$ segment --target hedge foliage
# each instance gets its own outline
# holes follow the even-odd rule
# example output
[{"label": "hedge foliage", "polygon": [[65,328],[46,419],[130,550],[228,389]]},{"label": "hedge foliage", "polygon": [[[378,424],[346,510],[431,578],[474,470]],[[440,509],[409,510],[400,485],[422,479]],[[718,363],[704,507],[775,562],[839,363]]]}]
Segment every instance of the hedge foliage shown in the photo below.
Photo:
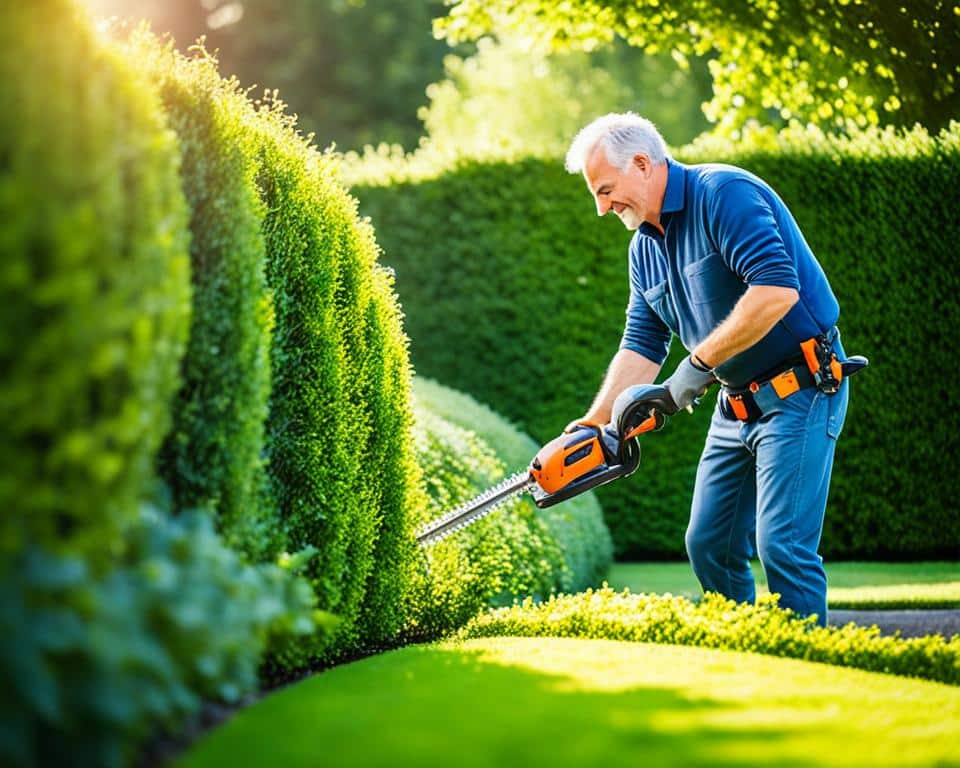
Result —
[{"label": "hedge foliage", "polygon": [[233,700],[257,687],[259,662],[269,642],[284,643],[299,633],[314,633],[313,595],[306,583],[275,565],[248,566],[218,536],[202,514],[171,520],[169,509],[144,510],[142,499],[157,497],[154,459],[168,429],[191,319],[188,204],[181,186],[181,154],[157,93],[121,50],[99,37],[68,1],[42,0],[29,5],[0,7],[0,95],[0,169],[2,340],[4,434],[0,494],[5,506],[0,538],[0,673],[5,682],[0,700],[0,764],[129,765],[138,742],[154,729],[174,726],[209,698]]},{"label": "hedge foliage", "polygon": [[190,212],[193,312],[188,347],[181,366],[181,386],[172,410],[174,423],[159,456],[160,470],[178,509],[207,508],[214,514],[227,541],[257,560],[276,553],[277,545],[269,534],[272,516],[263,465],[264,431],[270,382],[269,352],[272,311],[263,270],[262,206],[255,183],[251,142],[245,139],[245,97],[218,76],[215,66],[185,59],[141,32],[131,43],[128,56],[159,91],[167,118],[177,137],[182,154],[182,181]]},{"label": "hedge foliage", "polygon": [[32,5],[4,3],[0,10],[0,255],[0,370],[0,409],[4,438],[0,444],[0,556],[12,555],[33,542],[107,558],[116,550],[116,534],[153,478],[153,456],[170,423],[168,403],[177,385],[177,365],[185,343],[190,311],[187,212],[178,175],[179,159],[175,140],[166,128],[158,101],[115,52],[102,47],[65,0],[43,0]]},{"label": "hedge foliage", "polygon": [[[0,668],[7,685],[1,700],[0,763],[129,764],[139,743],[160,728],[175,728],[209,698],[231,701],[256,689],[265,652],[271,673],[358,647],[372,638],[395,637],[405,621],[415,560],[412,526],[418,476],[413,454],[407,349],[390,274],[377,264],[372,229],[334,177],[330,159],[309,146],[277,103],[255,105],[202,53],[182,58],[144,31],[117,41],[96,33],[67,0],[40,0],[27,6],[0,8],[0,95],[0,193],[4,338],[0,341],[5,425],[0,493],[7,509],[0,527]],[[137,513],[146,498],[155,501],[151,512]]]},{"label": "hedge foliage", "polygon": [[460,637],[519,636],[571,637],[691,645],[773,655],[920,678],[960,686],[960,634],[947,639],[939,635],[905,639],[895,636],[881,636],[878,627],[861,627],[851,623],[843,627],[817,627],[814,617],[798,618],[791,610],[779,608],[776,595],[763,595],[756,604],[737,603],[716,593],[707,593],[699,603],[671,595],[631,594],[627,589],[619,594],[605,585],[601,589],[552,598],[540,604],[528,599],[521,605],[495,609],[473,619],[459,632]]},{"label": "hedge foliage", "polygon": [[[598,585],[611,560],[611,543],[597,503],[587,495],[561,514],[554,508],[539,511],[528,496],[520,496],[470,526],[422,550],[420,577],[413,595],[407,637],[432,637],[456,628],[489,605],[506,605],[528,596],[538,599],[569,589]],[[467,396],[416,378],[414,393],[418,455],[429,503],[417,526],[448,512],[504,478],[506,473],[525,469],[532,455],[527,455],[522,465],[506,469],[502,456],[517,452],[517,445],[532,448],[532,441]]]},{"label": "hedge foliage", "polygon": [[[822,552],[834,558],[914,558],[956,555],[960,549],[960,518],[954,513],[959,436],[949,417],[960,405],[948,366],[928,362],[950,347],[952,330],[960,320],[955,244],[960,238],[953,191],[960,180],[960,123],[939,135],[874,131],[846,140],[811,132],[760,133],[737,145],[714,139],[678,150],[679,160],[730,162],[767,178],[791,208],[829,277],[843,309],[840,323],[847,352],[869,356],[872,367],[854,381],[846,427],[838,448]],[[406,312],[412,359],[418,372],[478,397],[543,442],[587,409],[620,338],[627,295],[626,247],[629,237],[617,220],[598,218],[582,179],[565,174],[560,160],[483,161],[460,158],[436,160],[424,155],[404,160],[379,156],[352,170],[363,212],[373,217]],[[697,461],[714,401],[711,395],[692,417],[677,415],[662,431],[643,438],[643,461],[635,477],[598,490],[619,558],[680,557]],[[684,352],[676,341],[662,375],[667,376]]]},{"label": "hedge foliage", "polygon": [[[376,262],[378,251],[370,224],[358,219],[355,202],[338,183],[329,156],[321,155],[294,131],[280,104],[264,105],[252,126],[258,143],[258,181],[267,211],[263,226],[267,251],[267,280],[273,294],[276,320],[271,356],[273,375],[267,430],[269,470],[290,550],[313,546],[319,550],[307,569],[322,607],[342,617],[335,651],[356,647],[366,633],[395,633],[402,622],[402,602],[412,571],[411,508],[417,481],[410,437],[409,369],[406,345],[390,277]],[[373,601],[365,608],[368,593]]]},{"label": "hedge foliage", "polygon": [[410,523],[418,479],[412,448],[408,353],[390,273],[377,264],[378,250],[371,226],[357,217],[356,204],[336,179],[332,156],[320,154],[298,131],[275,94],[253,103],[235,80],[221,79],[215,59],[197,46],[189,59],[141,29],[126,44],[127,54],[144,67],[158,85],[184,150],[184,182],[193,213],[195,314],[184,372],[177,424],[161,464],[180,505],[214,506],[230,542],[256,559],[275,557],[280,551],[297,552],[322,608],[339,616],[336,632],[286,650],[274,663],[282,668],[353,651],[369,641],[395,636],[405,621],[403,606],[414,562]]}]

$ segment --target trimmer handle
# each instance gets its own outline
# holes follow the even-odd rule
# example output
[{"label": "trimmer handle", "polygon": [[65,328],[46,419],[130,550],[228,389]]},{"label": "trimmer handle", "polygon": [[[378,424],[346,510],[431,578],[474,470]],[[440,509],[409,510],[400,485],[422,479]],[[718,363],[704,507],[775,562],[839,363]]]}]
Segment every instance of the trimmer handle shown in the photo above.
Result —
[{"label": "trimmer handle", "polygon": [[634,385],[623,390],[616,399],[612,411],[610,424],[615,425],[622,445],[640,434],[661,428],[664,424],[667,416],[676,413],[678,409],[668,390],[660,385]]}]

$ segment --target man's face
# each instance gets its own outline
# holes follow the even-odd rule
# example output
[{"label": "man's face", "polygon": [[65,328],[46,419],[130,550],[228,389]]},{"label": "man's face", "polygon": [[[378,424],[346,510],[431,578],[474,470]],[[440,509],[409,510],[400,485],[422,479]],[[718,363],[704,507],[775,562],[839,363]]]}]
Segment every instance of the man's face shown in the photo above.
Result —
[{"label": "man's face", "polygon": [[602,216],[613,210],[628,230],[636,230],[644,220],[648,218],[649,209],[650,169],[651,165],[650,160],[644,155],[636,155],[627,170],[623,171],[611,164],[607,159],[605,150],[598,145],[592,152],[584,167],[584,176],[596,203],[598,216]]}]

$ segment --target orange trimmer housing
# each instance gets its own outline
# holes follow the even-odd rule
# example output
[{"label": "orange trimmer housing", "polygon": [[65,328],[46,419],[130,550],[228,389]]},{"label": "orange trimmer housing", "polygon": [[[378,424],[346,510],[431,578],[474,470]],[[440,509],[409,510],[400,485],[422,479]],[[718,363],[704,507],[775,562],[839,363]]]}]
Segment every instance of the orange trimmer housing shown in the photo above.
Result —
[{"label": "orange trimmer housing", "polygon": [[600,428],[582,424],[574,432],[561,435],[542,447],[531,464],[530,473],[545,493],[555,493],[567,485],[600,467],[604,467],[607,462],[602,441]]},{"label": "orange trimmer housing", "polygon": [[646,385],[633,388],[614,409],[615,423],[601,427],[593,424],[580,424],[571,432],[562,434],[542,447],[530,464],[530,475],[537,484],[531,489],[535,503],[540,507],[547,507],[601,485],[632,473],[639,466],[640,448],[635,437],[661,427],[665,420],[664,413],[671,410],[664,388],[658,386]]}]

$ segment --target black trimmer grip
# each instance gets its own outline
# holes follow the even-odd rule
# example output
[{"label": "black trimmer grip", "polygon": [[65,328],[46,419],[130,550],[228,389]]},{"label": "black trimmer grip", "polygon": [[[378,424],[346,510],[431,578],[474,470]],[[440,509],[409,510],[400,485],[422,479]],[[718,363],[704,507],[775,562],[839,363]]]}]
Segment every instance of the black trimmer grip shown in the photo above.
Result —
[{"label": "black trimmer grip", "polygon": [[666,416],[677,412],[676,406],[667,389],[659,385],[635,385],[624,389],[616,399],[612,410],[610,423],[615,425],[621,442],[620,453],[627,451],[634,442],[632,438],[644,432],[660,429],[664,424]]}]

